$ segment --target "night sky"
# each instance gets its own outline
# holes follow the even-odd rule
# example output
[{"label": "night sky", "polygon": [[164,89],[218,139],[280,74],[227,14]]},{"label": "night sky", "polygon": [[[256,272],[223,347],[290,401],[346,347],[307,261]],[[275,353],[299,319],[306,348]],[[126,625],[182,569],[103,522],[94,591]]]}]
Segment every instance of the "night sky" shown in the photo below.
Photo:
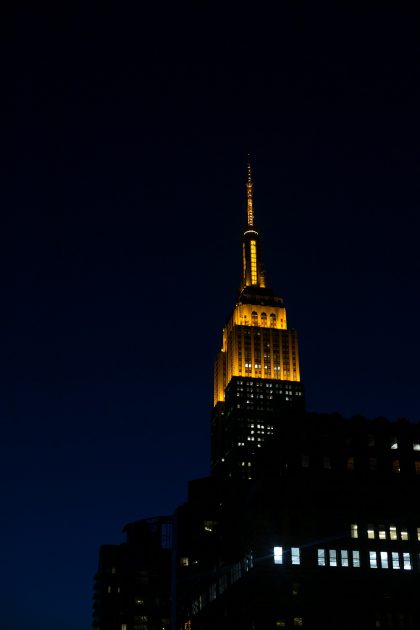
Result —
[{"label": "night sky", "polygon": [[[208,474],[213,360],[220,345],[222,329],[237,296],[241,274],[241,236],[246,217],[246,153],[253,154],[254,201],[269,284],[286,300],[289,325],[299,332],[302,373],[309,410],[420,420],[419,159],[420,135],[420,30],[416,14],[379,1],[359,10],[286,2],[276,15],[263,7],[234,15],[217,8],[157,5],[157,10],[87,3],[81,8],[19,11],[14,49],[15,107],[17,114],[17,186],[7,206],[16,206],[16,245],[7,238],[14,274],[15,332],[1,406],[3,421],[1,456],[3,472],[1,630],[82,630],[90,627],[92,587],[100,543],[121,543],[124,523],[149,516],[170,513],[186,499],[187,480]],[[5,323],[2,338],[11,342]]]}]

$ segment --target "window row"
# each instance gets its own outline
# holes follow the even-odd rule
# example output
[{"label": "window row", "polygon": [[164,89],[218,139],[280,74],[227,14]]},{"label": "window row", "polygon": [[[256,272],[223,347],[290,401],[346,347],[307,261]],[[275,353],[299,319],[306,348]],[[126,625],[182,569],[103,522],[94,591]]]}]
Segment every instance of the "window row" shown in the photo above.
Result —
[{"label": "window row", "polygon": [[[397,450],[401,448],[401,444],[397,436],[393,436],[385,439],[380,436],[379,441],[374,434],[367,434],[367,447],[373,447],[380,446],[381,448],[386,447],[392,450]],[[420,452],[420,441],[416,439],[407,442],[404,438],[402,445],[405,450],[411,450],[415,451]],[[348,443],[353,442],[349,436]],[[359,446],[364,446],[361,442]]]},{"label": "window row", "polygon": [[[364,531],[368,539],[388,540],[395,541],[399,540],[404,541],[410,540],[410,533],[408,529],[404,527],[398,529],[396,525],[383,526],[385,525],[368,525]],[[358,538],[363,536],[360,536],[359,526],[356,524],[351,524],[350,528],[351,538]],[[417,527],[416,531],[417,539],[420,543],[420,527]]]},{"label": "window row", "polygon": [[[264,395],[264,393],[262,394],[255,394],[247,392],[246,391],[246,395],[250,398],[255,398],[271,400],[275,397],[274,396],[272,392],[269,392]],[[290,390],[286,390],[285,389],[284,394],[291,396],[295,395],[296,396],[302,396],[302,393],[297,391],[294,392]],[[237,392],[235,397],[242,397],[243,399],[243,393]],[[283,391],[281,390],[275,393],[278,394],[282,395]]]},{"label": "window row", "polygon": [[[251,314],[251,324],[256,327],[259,323],[258,313],[254,311]],[[266,313],[262,311],[260,318],[261,327],[262,326],[267,326],[268,322],[268,317]],[[269,317],[269,319],[270,325],[274,327],[276,324],[277,318],[275,314],[271,313]]]},{"label": "window row", "polygon": [[[263,374],[262,369],[253,372],[259,377],[279,379],[281,381],[286,380],[297,380],[297,371],[284,368],[283,371],[283,377],[281,374],[280,367],[275,366],[272,371],[268,369]],[[246,367],[242,368],[241,364],[238,364],[238,375],[248,377],[252,376],[252,367]]]},{"label": "window row", "polygon": [[[411,554],[406,552],[391,551],[393,552],[370,550],[368,554],[370,568],[379,568],[386,569],[391,568],[395,570],[403,569],[406,570],[413,570]],[[352,550],[350,555],[348,550],[322,549],[318,549],[318,566],[323,566],[338,567],[336,566],[347,567],[352,566],[358,569],[361,565],[360,554],[359,550]]]},{"label": "window row", "polygon": [[[327,549],[321,548],[317,550],[317,565],[321,567],[330,567],[359,568],[363,566],[372,568],[413,570],[412,554],[408,552],[390,551],[382,550],[384,551],[369,550],[368,552],[356,550],[334,549]],[[287,550],[287,559],[285,550],[279,546],[273,547],[273,556],[274,564],[281,565],[286,564],[297,565],[301,565],[301,550],[297,547],[292,547]],[[420,567],[420,554],[417,554],[417,561]]]},{"label": "window row", "polygon": [[[367,464],[369,470],[373,472],[378,469],[378,461],[376,457],[371,457],[366,460],[361,459],[356,463],[355,457],[350,456],[345,459],[345,468],[349,471],[353,471],[358,469]],[[399,459],[395,459],[390,462],[385,462],[390,465],[390,470],[398,475],[401,471],[401,464]],[[302,467],[306,468],[310,466],[310,459],[308,454],[302,454],[301,459],[301,463]],[[331,458],[328,456],[324,456],[322,460],[323,464],[323,468],[328,469],[332,468]],[[414,464],[412,471],[416,474],[420,474],[420,461],[416,460],[410,464]]]},{"label": "window row", "polygon": [[[252,389],[257,388],[278,389],[279,387],[283,387],[286,389],[290,389],[290,390],[294,389],[294,385],[291,383],[283,383],[282,385],[278,383],[263,383],[258,381],[250,380],[238,380],[238,385],[241,386],[245,385],[247,389],[254,390]],[[238,388],[241,392],[244,389],[240,387]]]},{"label": "window row", "polygon": [[[391,440],[390,444],[390,448],[391,450],[395,450],[399,449],[399,445],[397,437],[393,437]],[[418,441],[413,441],[412,444],[412,450],[416,451],[420,451],[420,442]],[[369,443],[369,445],[373,446],[374,444]]]}]

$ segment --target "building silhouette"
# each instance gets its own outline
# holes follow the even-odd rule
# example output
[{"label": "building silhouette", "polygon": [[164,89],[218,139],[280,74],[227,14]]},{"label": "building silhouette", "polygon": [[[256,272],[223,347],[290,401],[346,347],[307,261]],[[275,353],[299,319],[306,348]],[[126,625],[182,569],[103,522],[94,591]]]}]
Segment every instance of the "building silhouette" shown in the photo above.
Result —
[{"label": "building silhouette", "polygon": [[[189,482],[187,501],[177,509],[173,517],[172,564],[165,549],[157,549],[156,558],[165,553],[164,563],[145,562],[140,548],[149,544],[147,535],[136,536],[135,572],[147,570],[157,578],[150,581],[150,601],[158,602],[163,612],[139,621],[139,616],[123,617],[120,612],[103,616],[110,598],[106,587],[116,548],[103,547],[96,582],[95,630],[154,630],[158,619],[165,619],[171,606],[171,629],[178,630],[308,628],[334,630],[359,630],[381,628],[418,629],[420,620],[420,426],[403,419],[393,423],[385,419],[345,418],[337,414],[308,413],[305,408],[296,331],[288,328],[284,302],[267,285],[262,263],[259,235],[255,225],[250,164],[248,168],[247,195],[247,223],[243,237],[243,271],[240,292],[223,332],[222,347],[216,358],[214,376],[214,406],[211,419],[211,475]],[[140,596],[134,588],[130,543],[120,567],[129,593],[127,608]]]},{"label": "building silhouette", "polygon": [[270,628],[326,628],[331,629],[420,628],[419,590],[420,586],[420,427],[403,420],[393,423],[383,419],[369,421],[360,417],[348,419],[335,415],[300,412],[283,417],[283,426],[260,449],[255,478],[248,480],[223,479],[216,476],[190,483],[188,502],[177,511],[177,578],[178,628],[206,630],[210,628],[243,628],[255,630]]},{"label": "building silhouette", "polygon": [[170,630],[170,605],[172,546],[172,518],[166,516],[145,519],[127,524],[123,529],[126,535],[126,542],[119,545],[102,545],[100,549],[98,570],[94,579],[93,612],[92,627],[102,630]]}]

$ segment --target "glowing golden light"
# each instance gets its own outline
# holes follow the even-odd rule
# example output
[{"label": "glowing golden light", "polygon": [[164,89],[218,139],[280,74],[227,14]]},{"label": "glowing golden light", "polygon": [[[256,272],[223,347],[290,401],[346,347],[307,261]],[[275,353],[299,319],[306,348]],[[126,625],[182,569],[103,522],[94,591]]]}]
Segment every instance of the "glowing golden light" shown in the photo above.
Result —
[{"label": "glowing golden light", "polygon": [[250,241],[251,263],[251,283],[254,285],[258,284],[257,283],[257,252],[256,243],[255,239]]},{"label": "glowing golden light", "polygon": [[221,350],[216,359],[214,371],[214,404],[225,400],[225,389],[232,378],[237,376],[285,381],[301,382],[300,372],[298,344],[296,331],[287,329],[287,323],[286,310],[284,306],[270,306],[262,304],[247,304],[237,303],[231,317],[223,330],[223,341]]},{"label": "glowing golden light", "polygon": [[[216,358],[214,373],[214,404],[225,401],[225,389],[233,377],[241,377],[300,382],[300,372],[297,336],[295,331],[287,329],[286,311],[280,298],[273,298],[266,301],[264,291],[260,296],[256,290],[253,303],[242,303],[240,299],[223,331],[223,340],[222,347]],[[243,269],[242,290],[251,287],[266,288],[266,283],[260,259],[259,234],[254,228],[253,191],[250,162],[248,162],[247,199],[247,228],[244,233],[242,256],[243,260]]]}]

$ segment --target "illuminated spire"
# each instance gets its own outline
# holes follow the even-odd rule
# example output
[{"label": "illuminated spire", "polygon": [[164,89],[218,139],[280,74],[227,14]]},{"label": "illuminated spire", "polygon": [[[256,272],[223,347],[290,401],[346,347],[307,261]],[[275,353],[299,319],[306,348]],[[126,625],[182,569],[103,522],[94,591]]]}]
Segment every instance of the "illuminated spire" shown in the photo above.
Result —
[{"label": "illuminated spire", "polygon": [[253,196],[253,188],[250,156],[248,153],[247,176],[247,225],[243,237],[243,267],[242,290],[246,287],[251,286],[265,287],[265,280],[260,258],[260,254],[259,235],[254,223]]},{"label": "illuminated spire", "polygon": [[253,199],[253,186],[251,174],[251,165],[250,156],[248,153],[248,166],[247,164],[248,175],[246,187],[247,187],[247,223],[249,227],[253,227],[254,223]]}]

